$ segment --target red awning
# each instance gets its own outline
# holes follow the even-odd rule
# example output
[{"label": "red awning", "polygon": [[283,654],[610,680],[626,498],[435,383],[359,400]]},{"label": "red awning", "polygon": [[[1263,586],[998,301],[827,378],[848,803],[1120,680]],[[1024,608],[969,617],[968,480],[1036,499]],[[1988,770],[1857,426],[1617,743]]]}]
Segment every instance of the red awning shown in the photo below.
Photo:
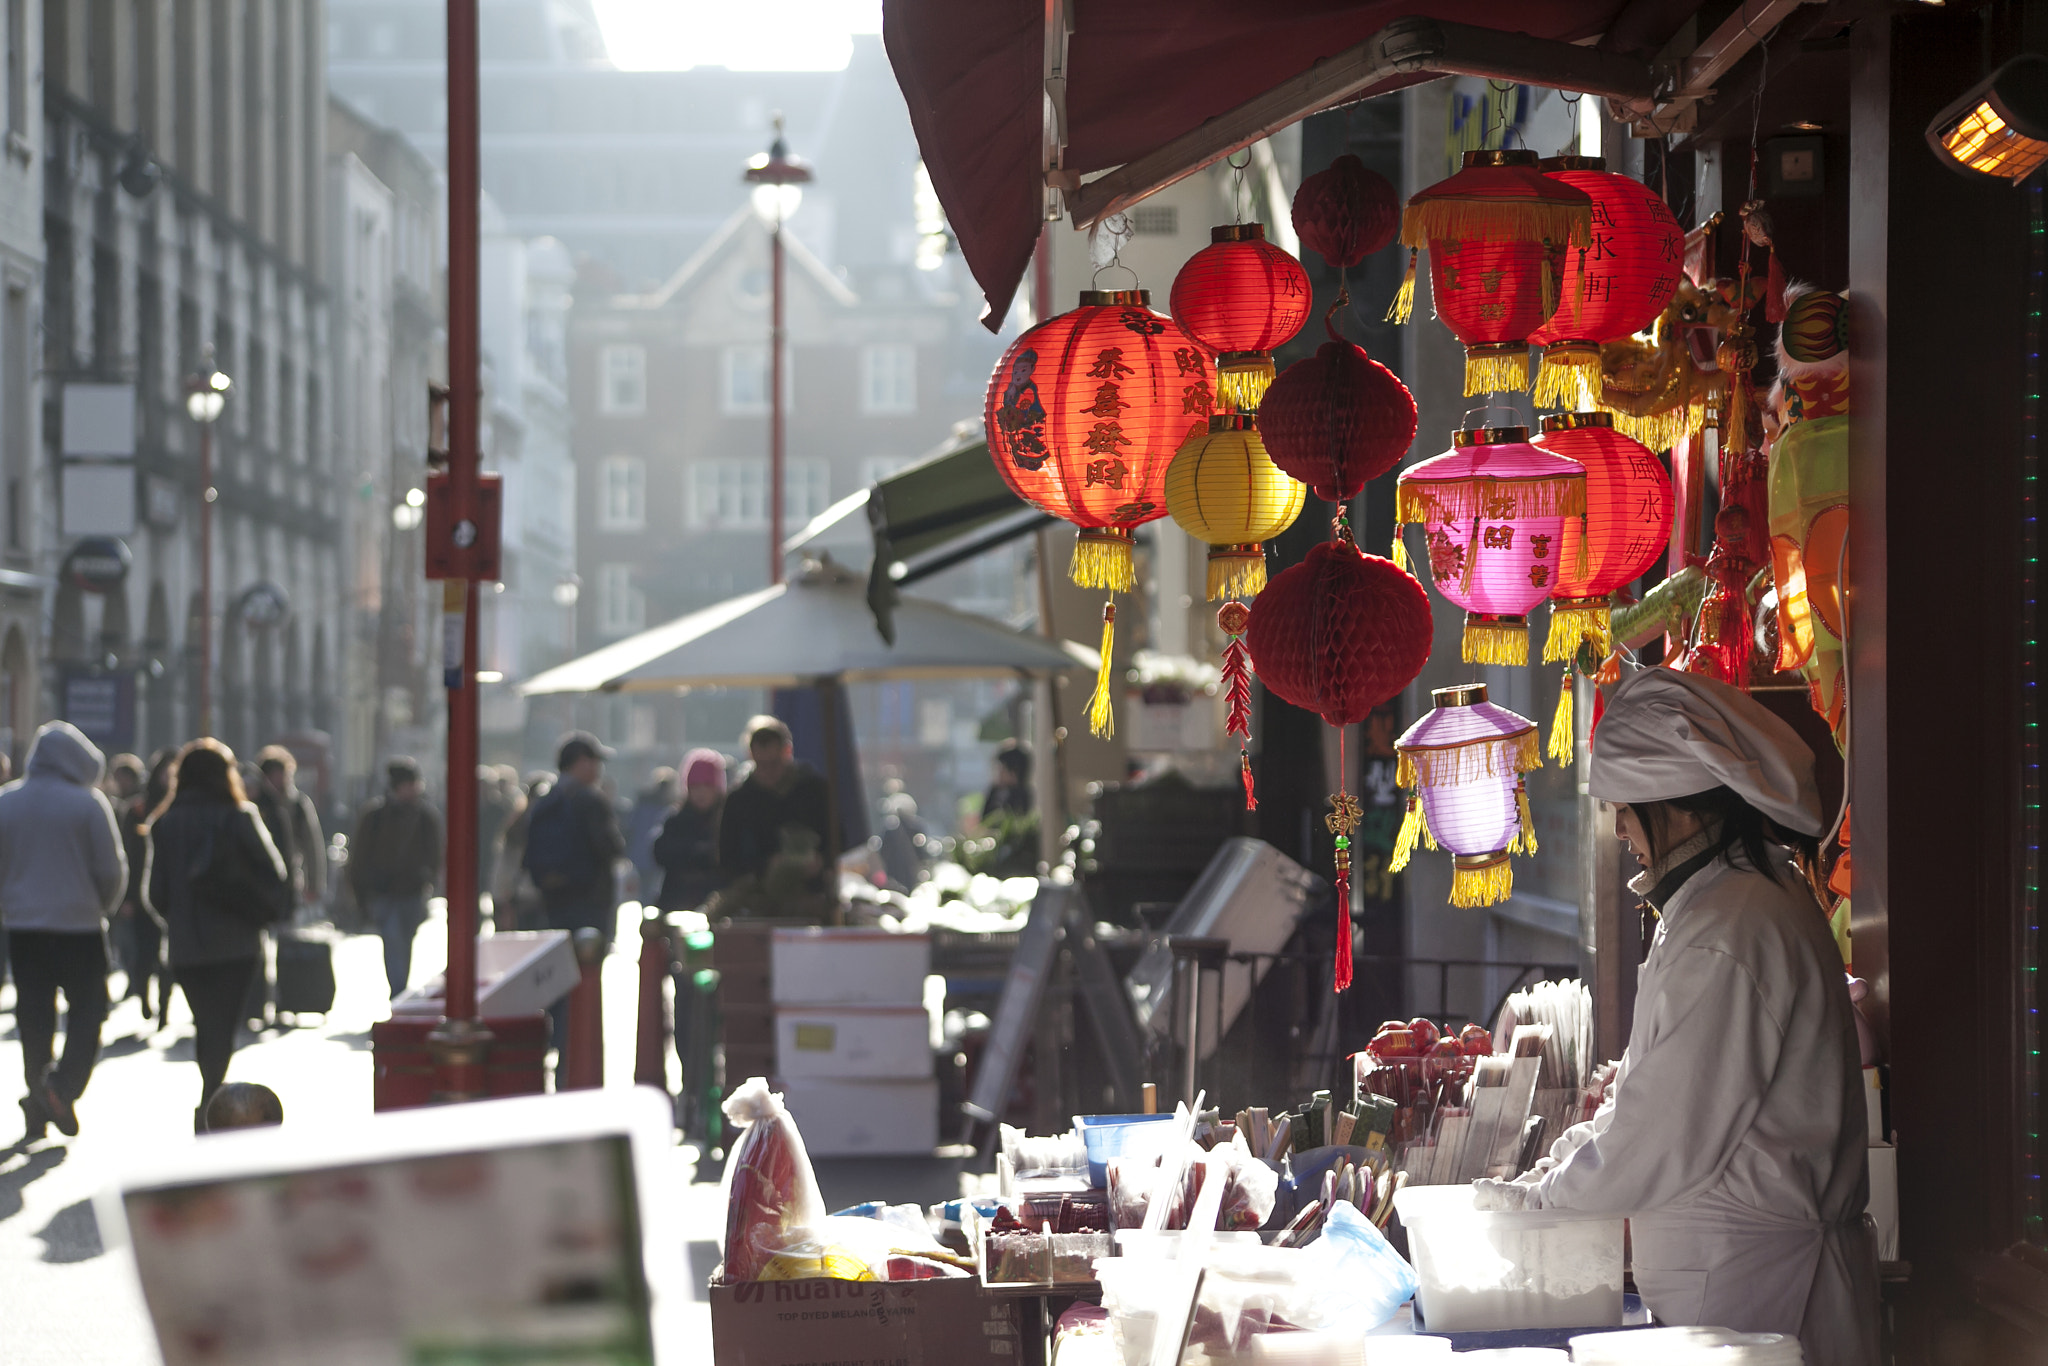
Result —
[{"label": "red awning", "polygon": [[[1256,6],[1237,0],[1096,0],[1081,6],[1066,51],[1064,172],[1081,175],[1122,165],[1158,149],[1410,16],[1572,43],[1634,23],[1664,29],[1666,16],[1691,7],[1673,0],[1437,0],[1433,5],[1387,0],[1272,0]],[[883,35],[929,172],[965,259],[989,302],[988,326],[1000,326],[1029,261],[1044,218],[1046,122],[1046,0],[887,0]],[[1339,103],[1435,77],[1434,70],[1390,77],[1330,102]]]}]

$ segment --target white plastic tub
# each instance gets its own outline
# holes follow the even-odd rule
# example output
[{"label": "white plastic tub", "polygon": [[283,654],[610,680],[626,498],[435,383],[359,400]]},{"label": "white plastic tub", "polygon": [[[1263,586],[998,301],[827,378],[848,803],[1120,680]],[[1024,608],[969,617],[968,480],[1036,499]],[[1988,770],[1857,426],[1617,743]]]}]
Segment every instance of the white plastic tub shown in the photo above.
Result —
[{"label": "white plastic tub", "polygon": [[1422,1283],[1416,1300],[1429,1333],[1547,1328],[1618,1327],[1622,1324],[1623,1218],[1558,1211],[1478,1211],[1469,1185],[1408,1187],[1394,1195],[1395,1207],[1409,1236],[1410,1258]]}]

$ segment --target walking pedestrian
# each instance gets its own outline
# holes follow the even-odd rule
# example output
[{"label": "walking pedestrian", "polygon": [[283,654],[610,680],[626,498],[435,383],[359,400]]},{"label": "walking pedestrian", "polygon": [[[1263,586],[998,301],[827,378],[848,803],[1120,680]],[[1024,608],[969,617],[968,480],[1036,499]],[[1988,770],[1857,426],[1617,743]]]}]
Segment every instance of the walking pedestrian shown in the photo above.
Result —
[{"label": "walking pedestrian", "polygon": [[508,770],[492,765],[479,765],[477,770],[478,790],[477,821],[477,887],[481,893],[490,894],[494,889],[498,862],[506,829],[520,808],[520,795],[515,772],[508,777]]},{"label": "walking pedestrian", "polygon": [[[327,885],[326,844],[316,804],[311,796],[296,787],[297,760],[291,751],[280,745],[267,745],[259,754],[258,764],[270,802],[257,801],[282,856],[288,841],[277,838],[280,826],[287,832],[291,849],[288,861],[298,904],[318,906],[324,902]],[[273,825],[271,812],[275,811],[277,824]]]},{"label": "walking pedestrian", "polygon": [[677,772],[663,765],[651,771],[649,784],[637,794],[626,820],[627,855],[636,872],[638,900],[650,907],[657,905],[663,875],[663,866],[655,857],[654,844],[677,803]]},{"label": "walking pedestrian", "polygon": [[[75,1102],[85,1089],[99,1054],[101,1028],[107,1012],[105,924],[126,885],[127,866],[112,806],[98,786],[104,769],[101,752],[72,725],[57,720],[40,727],[30,750],[24,778],[0,788],[0,919],[8,926],[16,987],[16,1022],[22,1050],[26,1090],[22,1103],[26,1138],[40,1138],[51,1122],[67,1137],[78,1133]],[[63,1058],[52,1072],[58,992],[67,1002]]]},{"label": "walking pedestrian", "polygon": [[[163,927],[145,907],[145,880],[147,868],[147,831],[151,815],[168,793],[178,756],[176,748],[166,747],[153,753],[145,786],[118,812],[128,872],[126,891],[118,913],[127,982],[124,999],[139,998],[144,1019],[155,1020],[160,1030],[166,1018],[172,982],[163,954]],[[151,994],[152,982],[156,986],[154,1003]]]},{"label": "walking pedestrian", "polygon": [[[597,929],[609,949],[615,931],[617,914],[615,867],[626,846],[613,807],[598,786],[609,751],[596,737],[581,731],[567,734],[558,751],[558,780],[529,810],[523,860],[541,894],[547,928],[574,932],[585,927]],[[558,1058],[567,1057],[567,998],[551,1007]]]},{"label": "walking pedestrian", "polygon": [[826,871],[836,863],[836,850],[827,854],[828,790],[823,775],[794,758],[789,727],[775,716],[763,715],[751,719],[745,731],[753,770],[727,799],[720,826],[720,864],[745,908],[757,914],[790,916],[823,921],[837,891]]},{"label": "walking pedestrian", "polygon": [[724,757],[714,750],[700,747],[684,755],[684,800],[663,825],[650,851],[662,869],[658,905],[662,911],[699,909],[726,882],[718,861],[719,829],[727,790]]},{"label": "walking pedestrian", "polygon": [[236,1043],[236,1030],[261,951],[260,931],[290,910],[289,871],[244,788],[231,749],[211,737],[190,741],[179,754],[168,793],[149,821],[146,904],[165,924],[171,969],[194,1017],[194,1052],[202,1083],[194,1116],[195,1132],[204,1132],[204,1106],[223,1081]]},{"label": "walking pedestrian", "polygon": [[387,795],[368,804],[359,817],[348,868],[351,885],[359,904],[365,907],[383,942],[389,994],[395,998],[408,986],[415,934],[427,917],[426,900],[437,884],[443,867],[444,836],[440,813],[424,799],[421,769],[411,758],[397,758],[387,764]]},{"label": "walking pedestrian", "polygon": [[554,784],[553,772],[537,770],[527,775],[523,787],[515,786],[518,799],[515,811],[505,829],[492,892],[494,925],[497,930],[533,930],[541,927],[544,917],[540,892],[523,865],[527,831],[533,807]]}]

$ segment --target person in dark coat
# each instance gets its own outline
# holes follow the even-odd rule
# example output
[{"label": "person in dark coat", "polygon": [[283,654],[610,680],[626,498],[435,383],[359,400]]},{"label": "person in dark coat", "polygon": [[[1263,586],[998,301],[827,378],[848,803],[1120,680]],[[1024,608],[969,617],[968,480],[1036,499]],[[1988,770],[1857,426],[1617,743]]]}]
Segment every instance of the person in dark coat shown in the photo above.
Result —
[{"label": "person in dark coat", "polygon": [[836,863],[836,851],[828,852],[829,794],[824,776],[794,758],[788,725],[773,716],[758,716],[749,723],[746,734],[752,769],[745,781],[728,796],[720,825],[720,866],[750,910],[764,914],[823,917],[836,890],[829,873]]},{"label": "person in dark coat", "polygon": [[[177,748],[165,747],[152,754],[146,784],[119,812],[129,878],[119,914],[126,954],[127,998],[140,998],[143,1018],[155,1020],[160,1030],[165,1020],[172,984],[171,974],[163,958],[163,926],[144,908],[148,821],[167,796],[178,757]],[[150,989],[153,979],[157,987],[153,1005]]]},{"label": "person in dark coat", "polygon": [[298,762],[290,750],[275,744],[260,751],[258,765],[269,796],[269,807],[261,797],[257,800],[281,854],[285,853],[286,841],[277,838],[277,827],[271,825],[270,808],[277,809],[280,825],[288,832],[291,849],[288,861],[299,903],[317,906],[324,901],[327,885],[326,842],[315,801],[294,785]]},{"label": "person in dark coat", "polygon": [[443,871],[444,834],[440,814],[424,798],[420,766],[411,758],[398,758],[387,764],[387,795],[368,804],[359,816],[348,869],[351,887],[383,940],[388,989],[393,998],[401,994],[409,983],[413,944],[418,928],[427,920],[427,902]]},{"label": "person in dark coat", "polygon": [[658,906],[663,867],[652,852],[655,842],[678,803],[678,776],[675,769],[661,765],[652,771],[648,785],[639,792],[627,814],[624,831],[627,857],[633,865],[638,882],[638,897],[645,906]]},{"label": "person in dark coat", "polygon": [[726,881],[719,864],[720,825],[726,794],[726,773],[723,755],[704,747],[690,751],[683,761],[684,802],[667,818],[652,846],[652,857],[662,870],[658,906],[663,911],[699,909]]},{"label": "person in dark coat", "polygon": [[[573,933],[584,928],[597,929],[609,950],[617,922],[616,863],[626,850],[615,809],[598,785],[611,750],[585,731],[567,734],[558,751],[558,780],[530,809],[523,853],[524,865],[542,894],[546,927]],[[557,1059],[568,1058],[568,1001],[565,996],[550,1008]]]},{"label": "person in dark coat", "polygon": [[[248,801],[232,752],[216,739],[204,738],[190,742],[180,753],[168,794],[149,820],[144,904],[166,926],[172,974],[185,995],[195,1022],[194,1052],[201,1076],[200,1100],[194,1116],[195,1132],[203,1131],[204,1106],[223,1082],[234,1049],[239,1016],[261,952],[260,928],[290,909],[288,869],[254,805]],[[240,905],[209,898],[207,887],[235,884]]]},{"label": "person in dark coat", "polygon": [[478,765],[477,846],[477,886],[480,891],[491,892],[495,885],[499,858],[507,828],[523,804],[515,772],[492,765]]},{"label": "person in dark coat", "polygon": [[501,931],[535,930],[542,927],[543,911],[539,891],[523,866],[527,830],[533,806],[552,788],[555,774],[538,770],[528,774],[521,785],[515,772],[507,768],[517,800],[513,815],[505,827],[492,890],[494,927]]}]

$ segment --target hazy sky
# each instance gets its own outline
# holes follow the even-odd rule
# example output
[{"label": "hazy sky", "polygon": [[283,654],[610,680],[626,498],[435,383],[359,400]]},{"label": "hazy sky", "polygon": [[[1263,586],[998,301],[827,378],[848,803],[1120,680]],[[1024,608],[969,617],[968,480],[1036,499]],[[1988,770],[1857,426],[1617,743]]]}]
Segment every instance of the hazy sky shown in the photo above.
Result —
[{"label": "hazy sky", "polygon": [[852,34],[881,32],[881,0],[746,0],[738,5],[729,0],[592,0],[614,64],[625,70],[683,69],[701,65],[720,65],[739,70],[839,70],[850,61]]}]

